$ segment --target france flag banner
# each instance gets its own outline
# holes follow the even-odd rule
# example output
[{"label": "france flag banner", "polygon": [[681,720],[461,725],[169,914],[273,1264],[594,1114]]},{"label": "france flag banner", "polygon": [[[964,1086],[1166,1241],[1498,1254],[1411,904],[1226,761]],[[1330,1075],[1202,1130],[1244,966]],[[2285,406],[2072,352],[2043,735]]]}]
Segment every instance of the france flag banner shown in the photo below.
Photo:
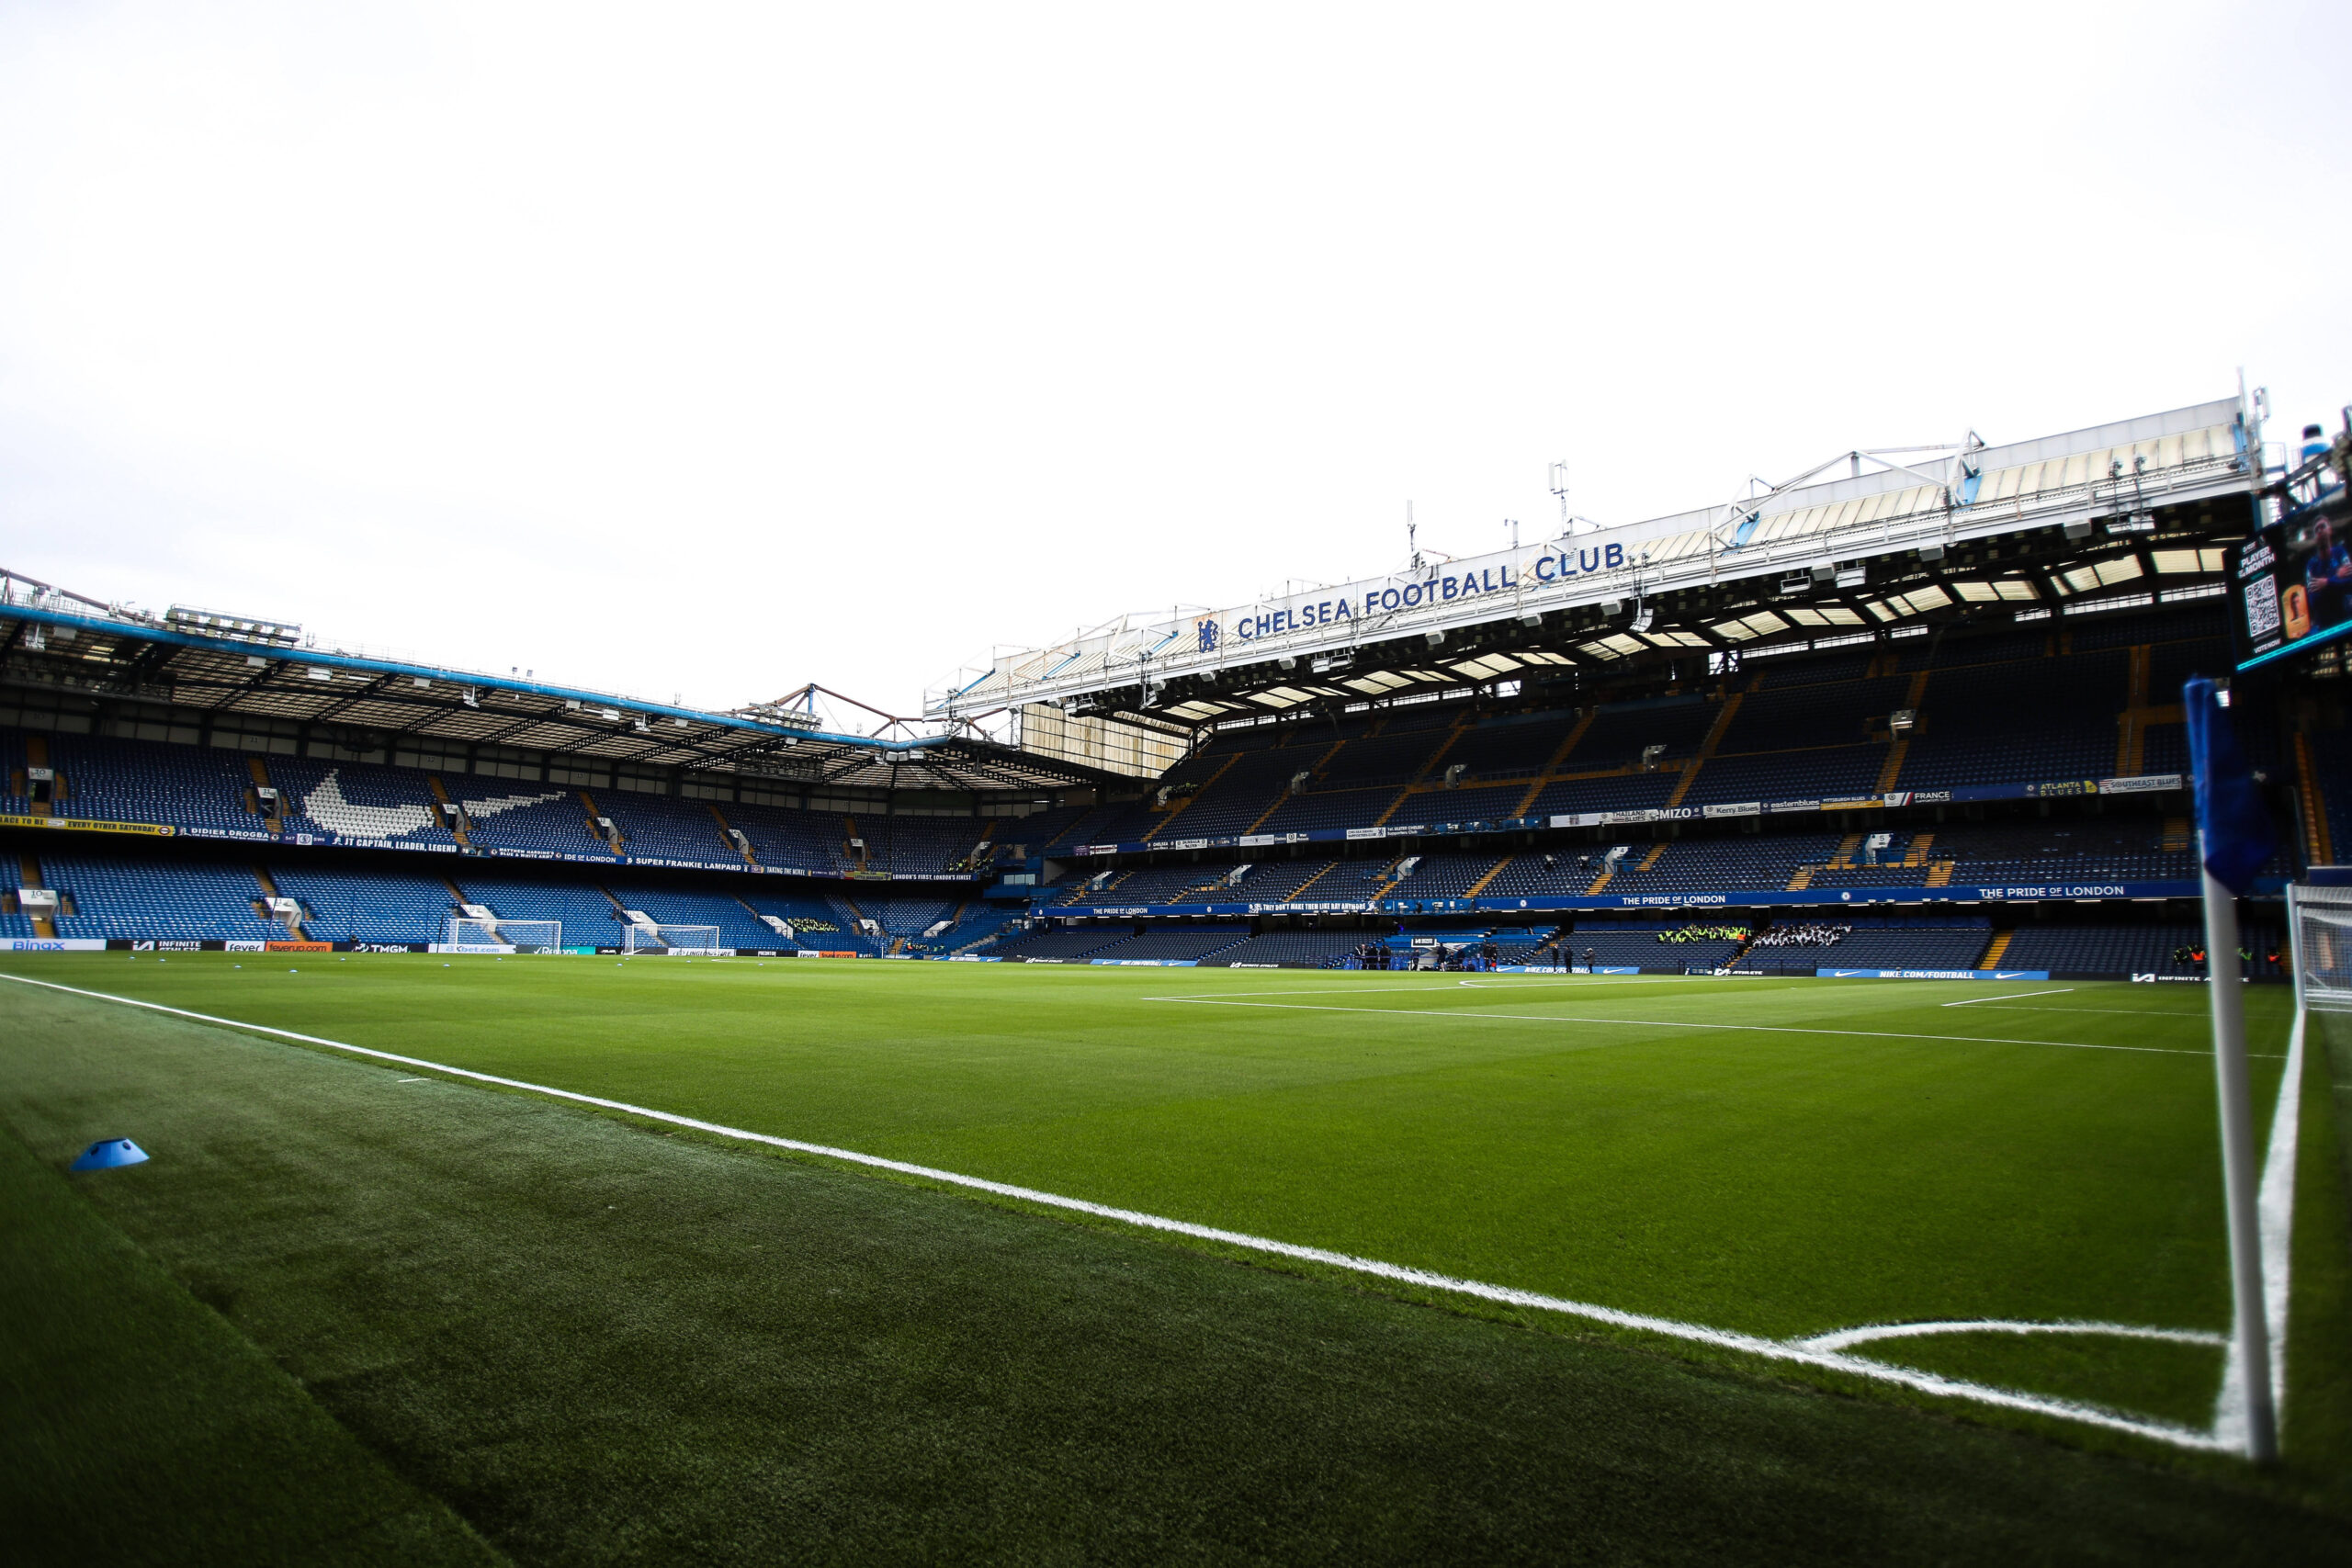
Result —
[{"label": "france flag banner", "polygon": [[2206,871],[2234,893],[2244,896],[2251,888],[2256,874],[2277,847],[2271,819],[2213,682],[2199,676],[2184,686],[2184,707],[2194,785],[2195,807]]}]

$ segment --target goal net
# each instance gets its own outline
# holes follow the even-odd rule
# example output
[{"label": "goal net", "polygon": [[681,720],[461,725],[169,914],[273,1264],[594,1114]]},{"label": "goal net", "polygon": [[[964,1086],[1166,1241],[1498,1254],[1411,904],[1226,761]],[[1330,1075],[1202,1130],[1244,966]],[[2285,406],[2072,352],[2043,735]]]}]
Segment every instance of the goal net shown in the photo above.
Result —
[{"label": "goal net", "polygon": [[2299,1005],[2307,1010],[2352,1012],[2352,887],[2289,886],[2290,947]]},{"label": "goal net", "polygon": [[521,953],[553,953],[561,951],[561,923],[550,920],[490,919],[457,916],[449,921],[447,942],[452,947],[478,947]]},{"label": "goal net", "polygon": [[713,955],[719,953],[718,927],[708,925],[639,925],[631,923],[625,928],[623,952],[629,954],[662,954]]}]

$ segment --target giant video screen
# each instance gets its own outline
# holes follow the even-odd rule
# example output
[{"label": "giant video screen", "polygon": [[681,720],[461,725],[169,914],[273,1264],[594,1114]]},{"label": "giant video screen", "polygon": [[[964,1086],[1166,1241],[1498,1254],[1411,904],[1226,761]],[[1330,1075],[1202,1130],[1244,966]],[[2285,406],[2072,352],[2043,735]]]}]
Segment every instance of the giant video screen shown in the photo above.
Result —
[{"label": "giant video screen", "polygon": [[2352,539],[2348,539],[2345,508],[2341,504],[2306,509],[2267,526],[2238,549],[2233,570],[2241,617],[2242,667],[2290,657],[2300,651],[2352,636]]}]

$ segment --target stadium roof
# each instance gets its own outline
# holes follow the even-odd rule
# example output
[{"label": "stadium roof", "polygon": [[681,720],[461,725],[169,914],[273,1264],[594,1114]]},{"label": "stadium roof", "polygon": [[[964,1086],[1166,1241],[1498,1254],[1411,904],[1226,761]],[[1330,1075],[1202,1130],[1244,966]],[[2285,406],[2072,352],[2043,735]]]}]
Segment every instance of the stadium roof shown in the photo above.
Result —
[{"label": "stadium roof", "polygon": [[[256,716],[472,745],[493,745],[663,768],[752,774],[807,784],[906,790],[1002,791],[1133,784],[1123,776],[1007,747],[951,724],[935,733],[862,736],[828,730],[815,713],[769,703],[719,714],[550,683],[317,646],[297,626],[179,607],[159,614],[98,601],[0,570],[0,684],[76,695],[92,701],[139,700],[210,713]],[[906,722],[879,714],[885,732],[909,729]],[[816,687],[803,689],[813,710]]]},{"label": "stadium roof", "polygon": [[2030,441],[1847,452],[1775,486],[1756,479],[1724,503],[1620,526],[1577,524],[1557,537],[1470,558],[1427,560],[1384,576],[1309,589],[1234,608],[1122,617],[1063,643],[999,656],[926,694],[925,714],[939,719],[1041,702],[1114,718],[1201,726],[1313,705],[1371,703],[1572,671],[1621,671],[1702,651],[1744,657],[1865,640],[1962,618],[2028,618],[2222,592],[2218,540],[2244,533],[2246,506],[2261,484],[2258,429],[2234,397]]}]

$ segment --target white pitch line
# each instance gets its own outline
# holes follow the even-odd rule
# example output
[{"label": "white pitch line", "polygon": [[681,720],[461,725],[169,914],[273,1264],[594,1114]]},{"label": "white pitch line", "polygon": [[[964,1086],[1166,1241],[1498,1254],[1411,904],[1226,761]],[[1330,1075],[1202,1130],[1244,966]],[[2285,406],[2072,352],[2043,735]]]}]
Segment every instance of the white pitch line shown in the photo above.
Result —
[{"label": "white pitch line", "polygon": [[0,979],[314,1045],[664,1122],[730,1139],[824,1157],[1102,1219],[1502,1304],[1522,1307],[1861,1378],[1929,1394],[2123,1432],[2189,1450],[2222,1450],[2211,1434],[2086,1403],[1981,1384],[1783,1341],[1598,1305],[1169,1218],[854,1151],[749,1131],[596,1096],[493,1075],[285,1030],[1,972]]},{"label": "white pitch line", "polygon": [[2022,993],[2013,993],[1994,997],[1973,998],[1939,1004],[1946,1008],[1970,1005],[1974,1005],[2034,997],[2070,993],[2076,988],[2072,987]]},{"label": "white pitch line", "polygon": [[1338,1007],[1333,1005],[1238,1001],[1183,997],[1146,997],[1140,1000],[1231,1007],[1249,1007],[1291,1010],[1319,1010],[1389,1016],[1426,1016],[1482,1022],[1531,1022],[1554,1021],[1604,1025],[1862,1037],[1952,1043],[2001,1043],[2057,1048],[2207,1056],[2209,1052],[2187,1049],[2070,1042],[1792,1026],[1767,1026],[1711,1021],[1668,1021],[1551,1015],[1503,1014],[1447,1010]]},{"label": "white pitch line", "polygon": [[2197,1345],[2219,1348],[2227,1347],[2227,1337],[2210,1330],[2171,1329],[2095,1321],[2064,1320],[2046,1322],[1988,1319],[1939,1321],[1868,1325],[1815,1336],[1798,1342],[1815,1349],[1837,1351],[1860,1344],[1910,1337],[1973,1333],[2001,1333],[2020,1336],[2068,1334],[2095,1335]]}]

